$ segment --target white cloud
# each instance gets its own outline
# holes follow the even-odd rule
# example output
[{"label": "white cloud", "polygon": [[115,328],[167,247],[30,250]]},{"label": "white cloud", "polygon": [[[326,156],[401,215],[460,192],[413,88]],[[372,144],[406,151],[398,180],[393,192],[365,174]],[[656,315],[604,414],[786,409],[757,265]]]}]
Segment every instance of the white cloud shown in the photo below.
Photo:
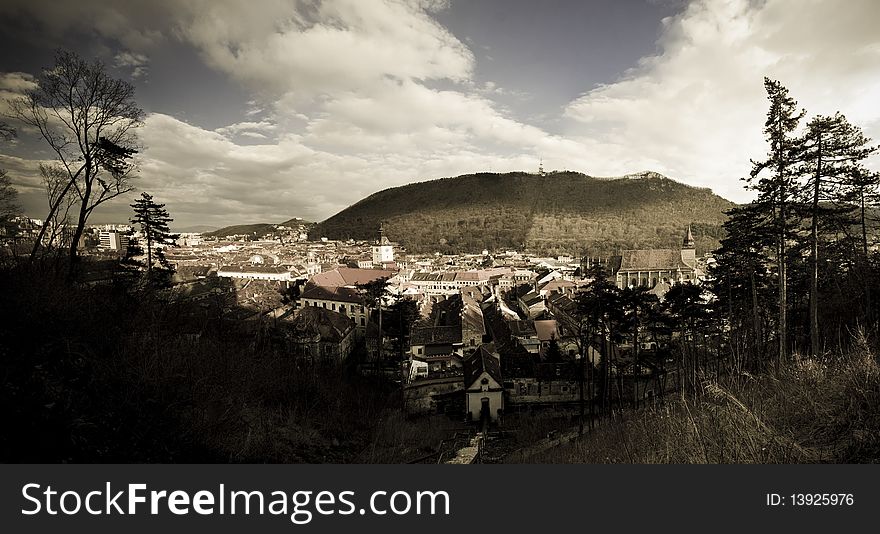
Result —
[{"label": "white cloud", "polygon": [[880,93],[880,37],[874,23],[880,16],[880,4],[872,0],[853,0],[845,3],[815,0],[769,0],[763,3],[746,0],[701,0],[692,2],[681,15],[665,20],[659,55],[646,58],[622,80],[596,88],[570,104],[565,114],[579,123],[567,133],[591,138],[601,150],[630,154],[625,160],[631,168],[651,168],[692,183],[705,185],[735,201],[748,198],[737,179],[749,173],[749,158],[761,158],[766,149],[760,133],[767,107],[762,83],[764,75],[780,80],[811,114],[829,114],[839,109],[876,138],[880,135],[880,110],[875,96]]},{"label": "white cloud", "polygon": [[148,69],[149,59],[146,55],[127,51],[119,51],[114,57],[114,66],[118,68],[127,68],[131,69],[131,78],[136,79],[146,76]]},{"label": "white cloud", "polygon": [[[569,169],[609,176],[650,169],[696,185],[709,186],[734,201],[747,199],[738,179],[749,171],[749,159],[759,157],[766,151],[760,135],[766,109],[762,80],[764,74],[781,80],[812,114],[842,111],[874,137],[880,137],[880,61],[880,39],[873,26],[880,15],[880,2],[853,0],[843,4],[829,0],[695,0],[678,15],[664,21],[657,55],[644,58],[621,79],[593,89],[571,103],[564,111],[565,135],[551,135],[540,128],[511,118],[513,114],[492,100],[507,90],[491,82],[475,83],[473,75],[477,60],[471,50],[430,15],[448,4],[442,1],[268,0],[258,6],[229,0],[178,2],[163,0],[132,7],[90,0],[76,6],[82,16],[72,18],[70,8],[25,7],[59,31],[88,19],[100,34],[117,40],[126,48],[116,57],[120,65],[147,66],[149,48],[161,39],[175,39],[195,47],[205,62],[250,90],[250,101],[239,103],[247,120],[211,130],[157,112],[149,116],[141,133],[144,149],[140,185],[166,204],[181,224],[223,224],[241,221],[282,220],[294,215],[319,220],[379,189],[413,181],[478,171],[535,170],[540,156],[546,169]],[[17,73],[0,76],[0,92],[24,87],[34,79]],[[109,207],[123,214],[127,205]]]}]

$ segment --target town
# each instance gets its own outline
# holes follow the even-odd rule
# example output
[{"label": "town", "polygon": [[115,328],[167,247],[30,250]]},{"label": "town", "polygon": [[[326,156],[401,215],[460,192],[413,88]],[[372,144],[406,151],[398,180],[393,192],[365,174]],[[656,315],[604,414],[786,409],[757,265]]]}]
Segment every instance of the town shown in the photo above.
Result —
[{"label": "town", "polygon": [[[880,457],[880,251],[876,37],[867,6],[843,8],[823,1],[821,14],[781,7],[774,1],[627,2],[626,10],[573,2],[568,15],[510,2],[294,2],[285,0],[256,7],[168,2],[137,8],[90,2],[63,10],[23,1],[0,17],[11,54],[0,71],[0,399],[8,423],[0,438],[0,460],[29,463],[876,463]],[[798,37],[805,25],[781,12],[809,19],[834,46]],[[828,51],[846,52],[847,62],[832,61]]]},{"label": "town", "polygon": [[[576,413],[586,404],[594,415],[601,355],[607,348],[597,332],[587,335],[576,297],[600,275],[620,289],[637,288],[660,302],[673,287],[683,284],[698,286],[706,279],[707,267],[714,262],[711,252],[697,258],[691,226],[684,228],[679,249],[622,250],[619,255],[603,257],[544,257],[516,251],[484,251],[478,254],[411,254],[385,236],[380,226],[374,241],[307,240],[310,222],[292,226],[276,225],[264,234],[215,236],[192,233],[179,234],[173,246],[159,246],[173,276],[168,283],[168,294],[181,301],[218,303],[222,321],[234,324],[244,337],[269,329],[293,361],[306,366],[353,366],[363,375],[377,375],[400,386],[403,408],[409,417],[443,413],[452,420],[471,422],[484,440],[488,429],[503,429],[505,413],[570,413],[570,424],[577,425]],[[628,406],[651,404],[662,394],[682,388],[680,371],[668,347],[679,331],[646,323],[641,332],[626,330],[616,335],[605,380],[618,385],[608,393],[608,402]],[[91,226],[81,239],[81,254],[93,262],[88,284],[113,283],[115,272],[99,268],[136,253],[143,260],[144,233],[129,224]],[[34,239],[42,222],[19,217],[3,243],[7,252],[20,240]],[[188,334],[196,339],[203,333],[196,330]]]}]

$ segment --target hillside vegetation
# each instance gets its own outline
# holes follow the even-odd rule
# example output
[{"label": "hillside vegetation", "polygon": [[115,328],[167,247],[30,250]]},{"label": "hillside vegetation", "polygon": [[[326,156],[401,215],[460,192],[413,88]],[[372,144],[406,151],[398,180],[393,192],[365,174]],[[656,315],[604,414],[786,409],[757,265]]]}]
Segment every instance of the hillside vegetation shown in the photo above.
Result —
[{"label": "hillside vegetation", "polygon": [[301,219],[294,218],[280,223],[259,223],[240,225],[234,225],[228,226],[209,232],[204,233],[205,236],[214,237],[226,237],[234,235],[251,235],[262,236],[273,231],[276,226],[285,226],[293,228],[303,224],[312,224]]},{"label": "hillside vegetation", "polygon": [[734,204],[705,189],[691,187],[654,173],[614,179],[597,178],[574,172],[558,172],[542,175],[516,172],[503,174],[481,173],[410,184],[381,191],[362,200],[312,228],[310,238],[367,239],[375,236],[380,222],[384,225],[385,235],[414,252],[444,252],[492,250],[514,248],[546,253],[595,254],[612,253],[622,248],[674,247],[679,245],[686,225],[693,224],[699,253],[717,247],[726,210]]},{"label": "hillside vegetation", "polygon": [[862,337],[843,357],[796,358],[786,364],[777,377],[745,374],[707,381],[701,396],[667,398],[664,404],[603,423],[582,439],[528,457],[512,456],[507,461],[535,463],[880,463],[880,365],[868,343]]}]

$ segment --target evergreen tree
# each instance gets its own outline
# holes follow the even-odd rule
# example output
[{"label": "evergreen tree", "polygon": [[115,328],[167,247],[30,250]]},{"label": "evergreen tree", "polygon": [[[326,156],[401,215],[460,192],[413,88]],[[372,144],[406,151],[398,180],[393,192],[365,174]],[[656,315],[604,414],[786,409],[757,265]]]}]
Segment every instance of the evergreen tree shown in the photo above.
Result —
[{"label": "evergreen tree", "polygon": [[776,240],[776,257],[778,282],[777,359],[777,368],[787,356],[787,340],[788,336],[787,315],[788,302],[787,287],[787,243],[795,226],[790,205],[798,190],[796,179],[798,175],[797,163],[802,153],[801,139],[794,133],[806,112],[797,110],[797,102],[790,96],[788,90],[779,82],[765,77],[764,83],[770,105],[763,131],[770,148],[765,160],[751,162],[753,166],[749,180],[750,187],[759,193],[759,204],[770,208]]},{"label": "evergreen tree", "polygon": [[845,190],[841,187],[844,177],[856,175],[859,163],[876,150],[869,146],[870,140],[864,136],[859,128],[850,124],[842,114],[838,113],[831,117],[819,116],[810,121],[802,141],[803,161],[801,172],[809,178],[807,184],[810,197],[808,201],[811,222],[810,241],[810,264],[809,317],[811,348],[812,355],[817,357],[820,352],[819,323],[819,258],[820,218],[827,219],[826,224],[843,229],[850,225],[849,215],[852,210],[847,207],[843,209],[826,203],[838,203],[845,199]]},{"label": "evergreen tree", "polygon": [[659,299],[645,287],[627,287],[620,292],[620,300],[622,315],[622,325],[626,331],[632,338],[632,352],[634,371],[636,378],[633,390],[633,405],[638,406],[639,397],[637,393],[641,372],[640,350],[643,330],[653,311],[659,304]]},{"label": "evergreen tree", "polygon": [[[381,277],[364,284],[359,284],[356,286],[358,291],[364,300],[365,305],[369,312],[377,310],[378,320],[377,329],[378,327],[377,349],[375,357],[375,363],[377,374],[378,375],[383,353],[383,343],[382,314],[385,299],[390,295],[388,277]],[[368,321],[372,322],[372,313],[368,313]],[[366,338],[369,339],[368,333]]]},{"label": "evergreen tree", "polygon": [[601,337],[603,347],[598,368],[598,395],[603,414],[610,398],[611,389],[610,374],[611,362],[615,352],[613,347],[617,327],[622,321],[620,301],[620,290],[607,278],[607,274],[602,266],[595,266],[588,271],[588,277],[593,279],[576,297],[577,310],[582,326],[584,341],[582,341],[582,366],[587,358],[591,343],[596,336]]},{"label": "evergreen tree", "polygon": [[714,254],[715,262],[709,270],[710,278],[707,285],[714,297],[711,304],[720,329],[728,332],[734,368],[748,367],[756,368],[763,363],[765,352],[765,326],[771,318],[768,313],[774,300],[772,293],[774,289],[767,253],[774,248],[775,233],[768,223],[768,210],[757,202],[729,210],[729,218],[724,225],[727,236],[721,241],[721,246]]},{"label": "evergreen tree", "polygon": [[154,202],[153,197],[144,191],[141,196],[131,205],[136,215],[130,220],[132,224],[139,224],[146,240],[146,247],[147,261],[146,266],[148,274],[152,274],[154,257],[159,261],[160,265],[166,269],[171,269],[162,251],[162,247],[169,245],[174,245],[180,234],[170,232],[169,223],[173,221],[165,209],[165,205]]}]

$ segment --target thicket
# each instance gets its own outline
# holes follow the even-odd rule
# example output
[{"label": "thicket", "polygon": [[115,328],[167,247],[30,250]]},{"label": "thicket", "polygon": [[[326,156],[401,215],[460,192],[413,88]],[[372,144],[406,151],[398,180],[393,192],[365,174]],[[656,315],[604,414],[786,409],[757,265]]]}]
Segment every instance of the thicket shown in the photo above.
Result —
[{"label": "thicket", "polygon": [[399,387],[372,377],[361,377],[351,369],[298,364],[277,341],[270,323],[225,321],[221,316],[230,304],[223,296],[192,302],[176,298],[173,292],[121,278],[115,283],[92,286],[68,283],[64,270],[40,264],[32,268],[14,267],[0,271],[0,406],[6,419],[0,438],[0,462],[400,462],[422,455],[424,447],[433,447],[448,434],[448,425],[432,420],[406,421],[399,407]]}]

